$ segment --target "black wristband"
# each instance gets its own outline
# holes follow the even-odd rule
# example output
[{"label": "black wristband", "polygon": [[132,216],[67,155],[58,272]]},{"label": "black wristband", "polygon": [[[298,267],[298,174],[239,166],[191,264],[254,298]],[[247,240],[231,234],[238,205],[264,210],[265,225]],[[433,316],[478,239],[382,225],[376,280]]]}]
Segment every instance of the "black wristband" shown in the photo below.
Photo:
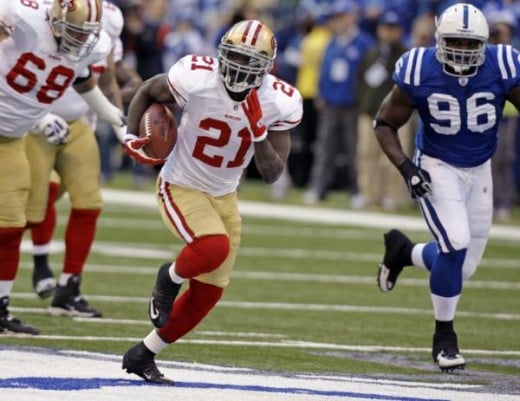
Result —
[{"label": "black wristband", "polygon": [[398,165],[398,168],[401,174],[405,177],[406,177],[413,174],[417,169],[417,168],[413,162],[410,159],[406,158]]},{"label": "black wristband", "polygon": [[373,128],[375,129],[379,127],[388,127],[394,131],[395,132],[397,132],[397,129],[384,120],[380,119],[377,119],[373,120]]}]

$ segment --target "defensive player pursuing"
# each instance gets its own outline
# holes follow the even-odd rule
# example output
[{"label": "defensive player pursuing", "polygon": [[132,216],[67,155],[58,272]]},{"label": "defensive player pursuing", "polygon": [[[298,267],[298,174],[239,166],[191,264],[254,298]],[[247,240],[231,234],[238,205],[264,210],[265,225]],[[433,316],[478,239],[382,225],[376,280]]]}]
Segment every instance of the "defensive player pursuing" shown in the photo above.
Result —
[{"label": "defensive player pursuing", "polygon": [[[31,181],[31,172],[25,149],[25,134],[44,118],[54,101],[60,97],[71,84],[99,115],[117,125],[122,125],[121,112],[103,96],[89,70],[89,66],[97,61],[105,59],[110,51],[110,39],[101,29],[100,21],[102,12],[100,0],[55,0],[50,3],[42,0],[0,0],[0,91],[0,262],[0,333],[9,331],[37,335],[38,330],[11,316],[8,310],[9,298],[18,268],[20,253],[20,244],[27,221],[38,222],[44,218],[45,202],[39,210],[26,210]],[[50,115],[40,132],[48,137],[66,128],[66,122]]]},{"label": "defensive player pursuing", "polygon": [[[276,42],[272,31],[259,20],[247,20],[234,24],[222,38],[218,50],[218,59],[207,56],[188,55],[173,65],[167,74],[157,75],[144,83],[130,104],[129,114],[128,139],[124,149],[141,163],[158,163],[163,161],[149,158],[142,149],[148,138],[137,138],[140,119],[146,108],[153,102],[168,103],[177,102],[184,110],[180,123],[177,142],[161,170],[157,183],[157,199],[164,223],[174,235],[181,238],[186,244],[173,262],[167,262],[160,267],[149,306],[150,319],[155,327],[143,340],[128,350],[123,357],[123,368],[150,382],[168,384],[172,382],[160,373],[154,361],[155,355],[193,329],[214,307],[228,284],[239,246],[241,233],[241,218],[238,211],[236,190],[243,171],[254,156],[256,165],[265,182],[272,183],[280,176],[287,159],[290,148],[290,130],[300,122],[302,114],[302,101],[300,93],[296,89],[270,74],[276,54]],[[176,300],[179,289],[186,279],[189,283],[187,290]]]},{"label": "defensive player pursuing", "polygon": [[[91,306],[80,293],[81,275],[95,235],[96,222],[101,210],[102,201],[100,183],[100,155],[94,134],[95,116],[91,115],[90,106],[70,87],[63,96],[52,105],[51,112],[68,121],[68,130],[46,137],[39,135],[31,135],[27,137],[27,152],[33,172],[28,209],[42,204],[42,187],[49,186],[48,172],[50,168],[55,168],[59,176],[62,189],[68,192],[71,202],[71,210],[65,234],[65,254],[62,271],[57,286],[48,262],[50,243],[56,222],[55,202],[59,193],[59,184],[51,181],[45,217],[42,222],[31,227],[31,235],[34,246],[33,288],[42,299],[54,294],[49,312],[54,315],[67,315],[87,317],[101,317],[101,312]],[[90,67],[94,76],[98,77],[99,85],[107,97],[118,107],[122,109],[122,99],[116,79],[116,69],[128,70],[122,58],[122,49],[119,37],[123,27],[123,17],[121,11],[112,3],[103,1],[102,27],[111,39],[112,51],[107,59]],[[135,72],[129,81],[135,92],[141,81]],[[117,125],[114,129],[122,142],[124,134]]]},{"label": "defensive player pursuing", "polygon": [[[447,8],[437,20],[436,47],[411,49],[398,60],[393,78],[396,84],[381,104],[374,123],[376,135],[383,150],[402,174],[413,197],[417,199],[424,218],[434,238],[432,242],[415,244],[399,230],[392,230],[384,235],[385,253],[376,278],[381,291],[392,291],[404,266],[415,265],[430,272],[430,290],[435,320],[432,350],[433,359],[443,371],[464,367],[466,362],[460,352],[454,322],[464,280],[469,279],[475,271],[482,257],[489,235],[493,213],[490,159],[497,147],[497,129],[506,99],[520,109],[520,54],[509,45],[488,45],[488,24],[482,12],[471,4],[460,3]],[[405,156],[396,132],[410,117],[415,108],[418,112],[422,123],[416,137],[417,151],[413,162]]]}]

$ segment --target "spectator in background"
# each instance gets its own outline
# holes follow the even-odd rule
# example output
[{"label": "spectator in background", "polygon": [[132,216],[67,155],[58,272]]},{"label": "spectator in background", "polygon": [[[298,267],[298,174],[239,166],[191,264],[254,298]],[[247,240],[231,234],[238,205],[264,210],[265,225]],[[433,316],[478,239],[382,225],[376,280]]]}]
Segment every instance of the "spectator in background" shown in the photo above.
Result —
[{"label": "spectator in background", "polygon": [[292,131],[292,148],[288,163],[289,170],[293,184],[298,187],[306,186],[309,179],[313,158],[312,146],[315,141],[318,115],[315,102],[318,91],[319,74],[325,49],[331,37],[329,22],[328,10],[324,7],[316,5],[308,8],[313,14],[314,23],[310,32],[304,35],[301,40],[299,50],[299,65],[297,73],[295,86],[300,92],[303,98],[303,118],[301,124]]},{"label": "spectator in background", "polygon": [[[145,80],[164,71],[162,56],[164,48],[164,38],[171,28],[163,21],[169,6],[169,0],[129,0],[126,5],[121,8],[125,19],[124,29],[121,36],[124,47],[125,58],[135,69],[140,77]],[[150,178],[155,174],[151,167],[138,164],[132,164],[133,182],[136,187],[141,187],[149,182]],[[123,162],[124,167],[128,167],[129,159],[125,158]]]},{"label": "spectator in background", "polygon": [[[515,142],[518,124],[518,113],[514,107],[507,101],[504,111],[503,117],[498,126],[498,143],[496,151],[492,159],[493,190],[494,204],[494,216],[497,221],[502,222],[509,222],[511,219],[511,213],[515,197],[515,190],[514,167],[516,156]],[[488,17],[490,32],[489,42],[492,44],[511,44],[514,32],[517,27],[515,18],[509,10],[497,10],[490,13]]]},{"label": "spectator in background", "polygon": [[162,20],[167,10],[169,4],[167,0],[150,0],[145,2],[142,0],[130,0],[127,7],[122,8],[125,20],[125,24],[122,36],[122,40],[125,46],[124,50],[126,55],[131,55],[135,62],[135,68],[138,74],[145,80],[164,71],[162,60],[162,54],[164,47],[164,37],[170,31],[170,27]]},{"label": "spectator in background", "polygon": [[340,150],[346,148],[347,164],[348,168],[346,172],[348,189],[354,204],[357,197],[357,176],[356,169],[357,127],[359,114],[357,93],[357,71],[362,57],[374,43],[372,37],[359,29],[357,18],[358,6],[353,0],[338,0],[332,5],[329,25],[333,33],[333,37],[329,43],[325,51],[319,79],[319,90],[317,99],[319,111],[316,150],[311,175],[310,188],[304,194],[304,203],[313,204],[325,199],[336,172],[336,161]]},{"label": "spectator in background", "polygon": [[400,22],[405,35],[408,34],[411,26],[411,22],[416,15],[417,9],[417,0],[364,0],[361,2],[362,6],[362,10],[360,13],[360,25],[361,29],[375,37],[377,36],[377,28],[381,17],[385,11],[392,10],[398,14],[400,18]]},{"label": "spectator in background", "polygon": [[215,35],[210,39],[214,49],[217,49],[220,43],[221,37],[227,32],[230,27],[239,22],[243,20],[251,20],[260,19],[259,12],[257,8],[251,0],[246,0],[241,2],[237,8],[230,14],[229,19],[222,24],[216,31]]},{"label": "spectator in background", "polygon": [[435,45],[435,19],[434,15],[428,13],[424,13],[417,16],[413,21],[411,27],[411,31],[408,40],[408,48],[417,47],[429,47]]},{"label": "spectator in background", "polygon": [[204,38],[196,26],[195,21],[195,16],[185,12],[180,11],[176,16],[171,31],[166,34],[164,39],[163,62],[164,69],[167,70],[182,57],[188,54],[211,54],[211,50]]},{"label": "spectator in background", "polygon": [[[280,42],[277,34],[278,52],[278,60],[274,68],[276,75],[291,85],[295,86],[301,61],[300,49],[303,38],[312,31],[315,22],[312,10],[305,6],[299,6],[296,11],[295,24],[287,27],[279,34],[284,37],[284,47],[280,47]],[[289,190],[292,185],[292,181],[288,163],[285,167],[279,179],[270,185],[270,194],[272,199],[277,200],[281,199],[288,195]],[[302,142],[297,140],[293,140],[293,142]]]},{"label": "spectator in background", "polygon": [[[359,201],[358,206],[379,206],[386,210],[393,210],[409,202],[403,181],[398,171],[394,169],[391,163],[383,152],[374,134],[372,125],[378,106],[393,86],[392,75],[396,61],[407,49],[403,44],[403,30],[399,15],[394,10],[389,10],[382,14],[379,20],[376,32],[377,36],[377,44],[363,56],[359,70],[359,89],[360,115],[358,127],[357,165],[359,192]],[[410,148],[412,134],[409,123],[399,130],[399,135],[406,149]]]}]

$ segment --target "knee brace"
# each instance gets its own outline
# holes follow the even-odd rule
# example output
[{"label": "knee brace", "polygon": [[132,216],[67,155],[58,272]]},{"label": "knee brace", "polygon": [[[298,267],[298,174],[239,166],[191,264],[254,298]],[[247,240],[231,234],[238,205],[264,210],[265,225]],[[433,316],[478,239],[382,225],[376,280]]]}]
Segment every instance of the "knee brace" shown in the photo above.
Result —
[{"label": "knee brace", "polygon": [[219,234],[221,235],[210,235],[199,238],[183,248],[179,254],[175,262],[175,269],[177,274],[184,278],[192,278],[204,273],[208,273],[218,268],[226,259],[230,251],[230,242],[227,235]]}]

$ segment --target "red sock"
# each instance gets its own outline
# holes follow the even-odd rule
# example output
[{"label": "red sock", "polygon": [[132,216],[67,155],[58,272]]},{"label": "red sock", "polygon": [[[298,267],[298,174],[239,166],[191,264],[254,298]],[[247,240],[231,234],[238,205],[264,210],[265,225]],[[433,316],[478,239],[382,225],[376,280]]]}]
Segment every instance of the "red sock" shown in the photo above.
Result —
[{"label": "red sock", "polygon": [[224,262],[228,255],[230,250],[230,245],[229,238],[225,235],[210,235],[201,237],[197,239],[190,244],[185,246],[178,255],[175,262],[175,269],[177,274],[184,278],[192,278],[204,273],[210,272],[216,269]]},{"label": "red sock", "polygon": [[97,219],[100,213],[100,209],[72,209],[70,214],[65,236],[65,247],[66,245],[63,273],[68,273],[76,275],[82,273],[84,265],[87,259],[92,244],[94,240]]},{"label": "red sock", "polygon": [[0,281],[11,281],[15,279],[17,273],[20,257],[20,246],[24,232],[25,227],[21,227],[17,228],[0,228]]},{"label": "red sock", "polygon": [[32,241],[34,245],[45,245],[51,242],[51,241],[56,223],[56,210],[55,203],[59,194],[60,185],[54,182],[50,182],[49,187],[49,192],[47,206],[44,219],[41,223],[34,224],[30,224]]},{"label": "red sock", "polygon": [[162,328],[158,330],[158,333],[163,340],[168,343],[174,342],[196,327],[201,320],[210,312],[220,299],[223,293],[223,288],[208,284],[195,280],[190,280],[190,286],[183,294],[178,297],[174,304],[169,322]]}]

